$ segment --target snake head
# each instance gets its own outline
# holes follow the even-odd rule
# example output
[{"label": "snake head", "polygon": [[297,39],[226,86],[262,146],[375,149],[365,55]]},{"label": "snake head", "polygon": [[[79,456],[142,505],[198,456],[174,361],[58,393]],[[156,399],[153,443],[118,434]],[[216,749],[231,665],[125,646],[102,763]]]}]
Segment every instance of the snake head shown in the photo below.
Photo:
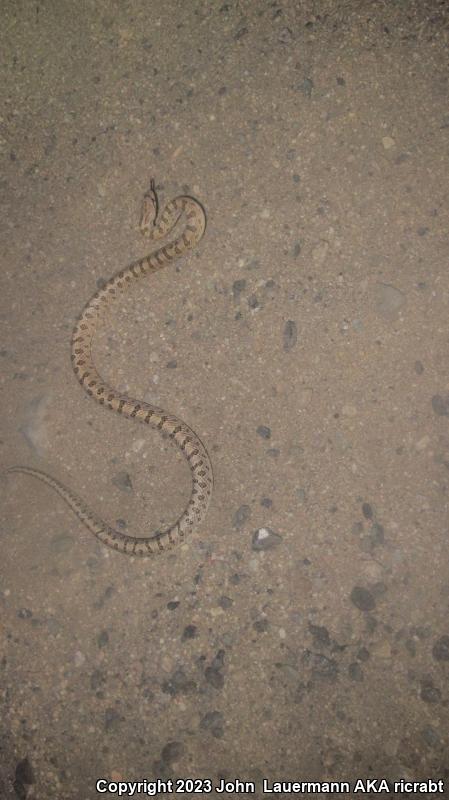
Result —
[{"label": "snake head", "polygon": [[155,223],[158,212],[158,201],[153,178],[150,183],[150,188],[144,196],[142,207],[142,213],[139,227],[143,235],[144,234],[148,234],[152,229]]}]

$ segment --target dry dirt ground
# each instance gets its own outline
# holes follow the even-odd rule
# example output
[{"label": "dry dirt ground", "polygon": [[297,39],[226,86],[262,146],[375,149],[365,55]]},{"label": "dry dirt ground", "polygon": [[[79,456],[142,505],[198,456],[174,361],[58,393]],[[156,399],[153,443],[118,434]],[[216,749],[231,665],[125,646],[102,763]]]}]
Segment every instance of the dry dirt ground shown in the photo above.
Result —
[{"label": "dry dirt ground", "polygon": [[[97,366],[116,388],[176,413],[194,428],[210,450],[216,485],[207,520],[182,546],[151,561],[116,554],[99,543],[49,488],[25,475],[2,477],[0,797],[57,800],[114,798],[115,781],[196,779],[254,781],[240,797],[262,797],[263,781],[351,781],[366,778],[449,781],[449,571],[448,567],[449,359],[447,184],[449,123],[447,58],[448,4],[439,0],[374,1],[103,0],[3,1],[1,38],[2,232],[1,304],[2,468],[17,463],[44,469],[85,497],[91,507],[121,529],[135,534],[176,519],[190,493],[186,462],[157,432],[107,412],[84,394],[71,371],[69,341],[74,320],[96,286],[146,251],[137,227],[142,196],[154,175],[162,202],[186,191],[204,203],[208,218],[207,233],[192,255],[138,285],[112,309],[94,348]],[[188,785],[169,794],[178,798],[200,796]],[[425,784],[407,796],[431,796]]]}]

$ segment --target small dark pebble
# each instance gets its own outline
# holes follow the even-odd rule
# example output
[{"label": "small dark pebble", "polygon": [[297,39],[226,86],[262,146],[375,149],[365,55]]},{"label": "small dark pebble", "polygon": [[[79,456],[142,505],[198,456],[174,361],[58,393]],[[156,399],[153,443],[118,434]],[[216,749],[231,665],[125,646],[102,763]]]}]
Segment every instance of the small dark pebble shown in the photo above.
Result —
[{"label": "small dark pebble", "polygon": [[190,640],[196,637],[197,635],[197,628],[198,627],[193,624],[188,624],[184,629],[182,636],[182,641],[185,641]]},{"label": "small dark pebble", "polygon": [[237,529],[241,529],[246,523],[249,519],[251,515],[251,510],[250,506],[246,505],[242,505],[235,513],[233,517],[233,527]]},{"label": "small dark pebble", "polygon": [[99,689],[106,681],[106,677],[104,673],[100,669],[96,668],[92,673],[90,677],[90,685],[92,690],[95,691]]},{"label": "small dark pebble", "polygon": [[350,597],[352,602],[359,610],[366,611],[370,611],[374,609],[376,605],[375,599],[369,590],[363,587],[355,586],[352,591]]},{"label": "small dark pebble", "polygon": [[18,610],[17,615],[19,618],[24,619],[29,619],[33,616],[33,612],[30,609],[26,608],[22,608]]},{"label": "small dark pebble", "polygon": [[297,327],[295,322],[289,319],[285,324],[283,334],[283,348],[285,352],[287,352],[293,349],[297,342]]},{"label": "small dark pebble", "polygon": [[322,626],[315,625],[311,623],[309,625],[309,630],[313,637],[315,646],[330,646],[331,641],[329,633],[326,627]]},{"label": "small dark pebble", "polygon": [[216,689],[221,689],[224,684],[224,677],[220,670],[210,666],[205,669],[205,678],[207,683],[208,683]]},{"label": "small dark pebble", "polygon": [[257,427],[256,432],[263,438],[267,440],[271,439],[271,430],[270,428],[266,426],[261,425]]},{"label": "small dark pebble", "polygon": [[368,534],[365,538],[366,545],[366,549],[370,551],[376,547],[384,544],[385,539],[383,526],[376,522],[375,521],[372,525]]},{"label": "small dark pebble", "polygon": [[184,745],[180,742],[176,741],[172,741],[167,743],[163,748],[161,752],[161,760],[166,764],[171,765],[180,759],[183,755],[185,751]]},{"label": "small dark pebble", "polygon": [[246,280],[244,279],[240,279],[235,281],[234,281],[232,289],[234,299],[237,300],[239,299],[241,293],[242,293],[246,286]]},{"label": "small dark pebble", "polygon": [[103,596],[105,600],[109,599],[115,594],[116,590],[114,586],[112,585],[108,585],[104,591]]},{"label": "small dark pebble", "polygon": [[253,533],[252,542],[252,549],[256,551],[267,550],[280,544],[282,540],[282,537],[269,528],[260,528]]},{"label": "small dark pebble", "polygon": [[432,407],[435,413],[440,416],[449,416],[449,394],[443,395],[434,395],[432,398]]},{"label": "small dark pebble", "polygon": [[414,367],[416,374],[421,375],[424,371],[424,367],[421,361],[420,360],[416,360],[414,366]]},{"label": "small dark pebble", "polygon": [[263,633],[267,631],[269,627],[269,622],[267,618],[262,618],[260,619],[255,621],[253,625],[254,630],[259,633]]},{"label": "small dark pebble", "polygon": [[433,749],[439,746],[441,742],[440,736],[433,726],[427,725],[420,731],[421,738],[426,745]]},{"label": "small dark pebble", "polygon": [[225,654],[226,654],[224,649],[219,649],[221,650],[218,650],[212,662],[211,663],[211,667],[214,669],[218,670],[223,668],[224,664]]},{"label": "small dark pebble", "polygon": [[98,636],[97,639],[97,643],[99,648],[102,648],[106,646],[109,642],[109,634],[107,630],[102,630]]},{"label": "small dark pebble", "polygon": [[372,519],[373,517],[373,512],[372,508],[370,504],[366,502],[364,502],[362,506],[362,512],[365,518],[368,519]]},{"label": "small dark pebble", "polygon": [[301,84],[297,87],[299,91],[303,92],[308,98],[311,98],[314,85],[313,80],[309,78],[306,77]]},{"label": "small dark pebble", "polygon": [[266,497],[263,497],[261,500],[261,505],[266,508],[271,508],[273,504],[273,502],[270,498]]},{"label": "small dark pebble", "polygon": [[172,360],[168,362],[167,361],[166,367],[170,369],[174,369],[177,368],[177,362],[176,360]]},{"label": "small dark pebble", "polygon": [[223,727],[224,725],[224,717],[222,713],[218,711],[214,710],[206,713],[203,717],[200,722],[200,728],[204,730],[210,731],[215,738],[222,738],[224,733]]},{"label": "small dark pebble", "polygon": [[368,661],[370,657],[370,653],[368,649],[365,647],[361,647],[358,651],[356,655],[357,659],[363,662],[364,662]]},{"label": "small dark pebble", "polygon": [[436,704],[440,702],[441,698],[441,692],[438,688],[434,686],[432,678],[426,677],[421,681],[420,696],[423,701],[429,704]]},{"label": "small dark pebble", "polygon": [[225,610],[229,608],[233,605],[233,601],[230,597],[223,595],[218,600],[218,604],[221,608]]},{"label": "small dark pebble", "polygon": [[126,471],[122,471],[112,478],[112,483],[116,486],[123,491],[130,493],[133,489],[131,479],[129,475]]},{"label": "small dark pebble", "polygon": [[237,41],[244,37],[244,36],[248,34],[248,28],[244,26],[244,27],[238,29],[234,35],[234,40]]},{"label": "small dark pebble", "polygon": [[432,654],[434,659],[438,661],[449,661],[449,635],[443,635],[436,641],[432,649]]}]

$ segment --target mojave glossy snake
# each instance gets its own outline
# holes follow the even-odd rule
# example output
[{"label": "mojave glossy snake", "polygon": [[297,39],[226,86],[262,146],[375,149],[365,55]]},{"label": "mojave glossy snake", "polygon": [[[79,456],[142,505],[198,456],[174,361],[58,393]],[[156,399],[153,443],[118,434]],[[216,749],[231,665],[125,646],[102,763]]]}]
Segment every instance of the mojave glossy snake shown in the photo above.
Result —
[{"label": "mojave glossy snake", "polygon": [[211,497],[213,485],[212,466],[206,449],[197,435],[182,420],[147,402],[135,400],[119,393],[105,382],[95,367],[92,356],[92,344],[95,333],[104,314],[116,297],[143,276],[159,270],[195,246],[203,236],[206,220],[202,206],[192,197],[180,196],[169,202],[159,217],[155,181],[151,181],[150,189],[144,197],[140,229],[155,241],[169,235],[180,220],[185,220],[178,236],[148,255],[115,274],[87,303],[77,321],[72,336],[71,345],[73,370],[85,391],[99,403],[124,416],[148,424],[164,433],[184,454],[191,472],[192,486],[190,499],[181,515],[171,526],[142,537],[134,537],[112,528],[98,516],[90,511],[82,500],[59,481],[40,470],[25,466],[11,466],[6,472],[28,474],[42,481],[51,487],[61,496],[82,522],[102,543],[120,552],[141,557],[161,552],[183,540],[185,535],[205,517]]}]

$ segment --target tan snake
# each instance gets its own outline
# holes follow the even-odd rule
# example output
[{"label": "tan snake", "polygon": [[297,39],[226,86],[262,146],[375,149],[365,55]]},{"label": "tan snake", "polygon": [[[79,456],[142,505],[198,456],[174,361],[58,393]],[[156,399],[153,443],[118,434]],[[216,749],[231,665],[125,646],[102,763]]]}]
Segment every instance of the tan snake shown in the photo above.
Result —
[{"label": "tan snake", "polygon": [[161,552],[183,540],[185,535],[205,517],[212,494],[213,482],[212,466],[206,449],[196,434],[183,421],[155,406],[120,394],[106,383],[97,371],[92,358],[92,342],[99,323],[115,298],[140,278],[165,266],[195,246],[203,236],[206,220],[202,206],[192,197],[180,196],[169,202],[159,218],[155,181],[151,181],[150,189],[144,196],[140,229],[155,241],[169,235],[181,219],[185,220],[181,233],[163,246],[114,275],[86,304],[74,327],[71,343],[72,365],[78,379],[85,391],[99,403],[124,416],[148,424],[166,434],[184,454],[191,472],[192,486],[189,502],[182,513],[172,526],[143,537],[134,537],[112,528],[98,516],[90,511],[82,500],[59,481],[40,470],[25,466],[11,466],[7,472],[28,474],[42,481],[51,487],[61,496],[82,522],[101,542],[117,551],[131,555],[146,556]]}]

